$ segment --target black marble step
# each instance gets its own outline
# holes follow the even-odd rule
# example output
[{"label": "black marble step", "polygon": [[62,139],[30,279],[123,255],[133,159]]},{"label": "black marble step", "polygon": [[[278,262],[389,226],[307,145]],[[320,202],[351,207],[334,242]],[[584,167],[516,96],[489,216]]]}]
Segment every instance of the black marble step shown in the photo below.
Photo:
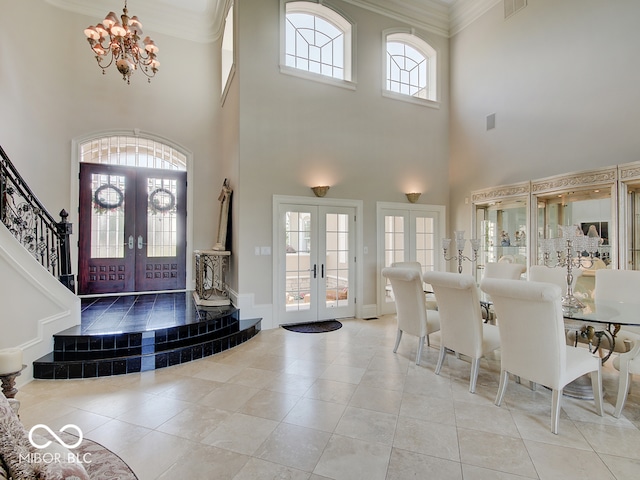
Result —
[{"label": "black marble step", "polygon": [[34,378],[51,379],[89,378],[138,372],[156,369],[183,363],[215,354],[241,344],[256,335],[260,329],[261,319],[239,320],[239,311],[233,307],[198,307],[189,323],[141,331],[89,333],[79,325],[54,335],[54,351],[33,362]]}]

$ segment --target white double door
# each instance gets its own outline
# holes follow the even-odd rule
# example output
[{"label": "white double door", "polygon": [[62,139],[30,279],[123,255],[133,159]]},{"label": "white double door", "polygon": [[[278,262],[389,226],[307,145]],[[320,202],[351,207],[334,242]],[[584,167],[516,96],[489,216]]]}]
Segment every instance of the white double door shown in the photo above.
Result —
[{"label": "white double door", "polygon": [[[428,271],[441,270],[444,265],[440,243],[445,230],[445,206],[431,205],[409,205],[386,203],[379,202],[377,206],[377,214],[379,257],[379,271],[397,262],[420,262],[423,272]],[[395,299],[389,282],[379,274],[378,308],[380,314],[386,314],[395,313]]]},{"label": "white double door", "polygon": [[355,232],[356,208],[347,206],[319,205],[307,205],[280,203],[278,207],[277,230],[277,283],[275,303],[278,309],[277,320],[279,324],[299,323],[355,316]]}]

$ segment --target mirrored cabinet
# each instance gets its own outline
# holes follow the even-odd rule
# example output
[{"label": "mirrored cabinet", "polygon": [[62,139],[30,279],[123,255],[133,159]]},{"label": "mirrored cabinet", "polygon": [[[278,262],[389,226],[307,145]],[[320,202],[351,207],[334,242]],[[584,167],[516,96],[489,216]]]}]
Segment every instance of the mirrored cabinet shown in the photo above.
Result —
[{"label": "mirrored cabinet", "polygon": [[620,233],[621,245],[625,245],[620,251],[620,268],[636,270],[640,270],[640,162],[636,162],[618,166],[619,190],[619,216],[621,224]]},{"label": "mirrored cabinet", "polygon": [[[593,270],[599,268],[617,268],[617,258],[617,169],[609,168],[551,177],[531,182],[532,200],[532,232],[535,232],[536,240],[532,245],[533,258],[537,260],[531,264],[542,263],[543,248],[541,248],[543,239],[586,237],[598,237],[597,250],[594,254],[596,261],[589,263],[587,270]],[[588,252],[577,252],[586,256]]]},{"label": "mirrored cabinet", "polygon": [[473,214],[473,228],[474,236],[480,240],[480,248],[476,265],[476,281],[481,282],[486,264],[492,262],[503,262],[528,264],[528,241],[530,181],[516,184],[501,186],[472,192]]}]

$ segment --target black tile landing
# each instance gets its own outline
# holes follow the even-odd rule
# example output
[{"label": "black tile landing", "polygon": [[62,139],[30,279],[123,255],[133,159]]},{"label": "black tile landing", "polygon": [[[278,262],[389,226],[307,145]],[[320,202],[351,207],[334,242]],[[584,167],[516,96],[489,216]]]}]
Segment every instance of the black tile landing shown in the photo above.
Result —
[{"label": "black tile landing", "polygon": [[192,292],[169,293],[91,298],[82,298],[81,303],[81,324],[54,335],[54,351],[34,362],[34,378],[55,379],[86,378],[124,374],[156,369],[183,363],[215,354],[236,346],[250,339],[259,332],[261,319],[239,320],[239,310],[232,306],[212,307],[203,307],[195,305]]}]

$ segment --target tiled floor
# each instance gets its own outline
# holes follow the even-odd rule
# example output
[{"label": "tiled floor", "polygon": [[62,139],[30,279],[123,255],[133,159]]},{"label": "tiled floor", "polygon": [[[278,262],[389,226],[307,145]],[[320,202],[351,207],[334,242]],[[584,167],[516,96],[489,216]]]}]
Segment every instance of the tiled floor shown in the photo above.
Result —
[{"label": "tiled floor", "polygon": [[197,314],[191,292],[148,294],[140,295],[95,297],[81,299],[82,317],[80,334],[91,334],[129,332],[139,332],[187,324],[197,321]]},{"label": "tiled floor", "polygon": [[395,317],[387,316],[372,320],[343,320],[343,328],[326,334],[298,334],[281,329],[265,330],[248,342],[229,351],[186,364],[138,374],[86,380],[34,381],[20,388],[21,418],[28,427],[39,422],[56,429],[70,422],[79,425],[86,436],[117,452],[135,471],[141,480],[178,478],[193,479],[364,479],[368,480],[417,478],[481,480],[488,479],[638,479],[640,474],[640,381],[636,378],[622,418],[616,419],[611,415],[617,389],[617,373],[609,363],[604,367],[605,417],[595,415],[593,402],[564,398],[559,435],[550,434],[550,392],[541,388],[534,392],[511,381],[502,408],[493,405],[498,383],[498,356],[482,361],[476,395],[468,393],[469,363],[449,355],[440,376],[434,375],[439,335],[432,335],[432,348],[425,348],[421,366],[413,364],[417,339],[406,334],[396,355],[391,352],[395,338]]}]

